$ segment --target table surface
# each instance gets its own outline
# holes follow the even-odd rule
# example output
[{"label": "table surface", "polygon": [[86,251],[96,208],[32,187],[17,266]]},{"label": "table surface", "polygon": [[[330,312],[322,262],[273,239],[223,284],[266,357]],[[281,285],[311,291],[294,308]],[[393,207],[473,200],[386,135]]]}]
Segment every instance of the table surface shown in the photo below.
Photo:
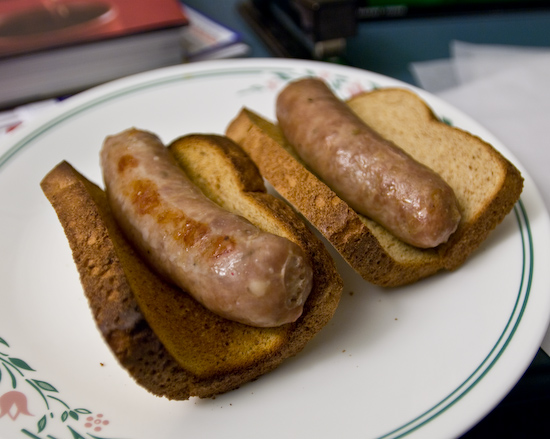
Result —
[{"label": "table surface", "polygon": [[[550,47],[550,4],[548,10],[482,13],[442,17],[399,19],[391,21],[361,22],[356,35],[348,40],[346,59],[350,65],[386,75],[416,85],[409,69],[409,63],[450,57],[448,44],[454,40],[483,44],[496,44],[543,47]],[[546,437],[550,434],[550,422],[546,419],[550,409],[550,357],[540,350],[524,376],[504,400],[483,420],[461,439],[471,439],[495,437],[502,438],[523,438]],[[242,0],[184,0],[185,3],[221,23],[239,32],[251,49],[250,57],[272,57],[270,50],[247,24],[236,8]]]}]

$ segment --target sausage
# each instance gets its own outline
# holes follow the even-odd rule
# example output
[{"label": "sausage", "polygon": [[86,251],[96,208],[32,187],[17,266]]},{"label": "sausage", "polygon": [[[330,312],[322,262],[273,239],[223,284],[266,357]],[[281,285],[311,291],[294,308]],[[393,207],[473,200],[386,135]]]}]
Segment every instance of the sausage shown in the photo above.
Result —
[{"label": "sausage", "polygon": [[168,148],[153,134],[134,128],[106,138],[100,156],[107,196],[116,220],[143,257],[162,275],[186,291],[207,308],[223,317],[253,326],[266,327],[277,326],[297,320],[312,286],[312,270],[304,253],[298,245],[285,238],[261,231],[245,219],[223,209],[206,197],[191,181],[176,163]]},{"label": "sausage", "polygon": [[306,78],[289,84],[277,97],[276,114],[282,132],[304,162],[339,196],[356,211],[376,221],[404,242],[422,248],[431,248],[445,242],[458,226],[461,216],[457,200],[453,190],[439,175],[413,158],[391,142],[383,138],[356,115],[345,103],[336,97],[324,81],[314,78]]}]

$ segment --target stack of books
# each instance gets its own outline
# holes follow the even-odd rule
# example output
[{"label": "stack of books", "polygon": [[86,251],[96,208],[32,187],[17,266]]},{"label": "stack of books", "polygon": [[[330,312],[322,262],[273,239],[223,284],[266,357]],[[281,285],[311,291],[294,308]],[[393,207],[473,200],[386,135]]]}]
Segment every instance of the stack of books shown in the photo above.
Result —
[{"label": "stack of books", "polygon": [[189,18],[189,25],[182,31],[182,41],[185,51],[185,57],[186,61],[191,62],[213,59],[222,59],[246,56],[250,50],[249,45],[243,42],[240,33],[216,21],[196,10],[188,6],[184,6],[185,15]]},{"label": "stack of books", "polygon": [[20,104],[74,93],[104,82],[155,68],[181,63],[185,56],[181,40],[182,29],[189,24],[181,3],[177,0],[0,0],[0,108],[7,108]]}]

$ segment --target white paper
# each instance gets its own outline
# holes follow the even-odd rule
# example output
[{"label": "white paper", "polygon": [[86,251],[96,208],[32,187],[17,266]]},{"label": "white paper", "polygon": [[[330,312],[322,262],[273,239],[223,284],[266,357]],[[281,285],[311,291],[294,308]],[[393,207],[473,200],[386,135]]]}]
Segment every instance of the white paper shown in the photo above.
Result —
[{"label": "white paper", "polygon": [[434,94],[455,87],[458,83],[455,72],[453,61],[449,59],[437,59],[435,60],[413,63],[410,66],[411,73],[417,84],[424,89]]},{"label": "white paper", "polygon": [[459,85],[479,79],[486,78],[492,75],[518,68],[523,68],[532,61],[536,62],[540,60],[550,59],[550,49],[542,48],[495,45],[479,45],[457,41],[453,41],[450,46],[450,50],[453,61],[454,72]]}]

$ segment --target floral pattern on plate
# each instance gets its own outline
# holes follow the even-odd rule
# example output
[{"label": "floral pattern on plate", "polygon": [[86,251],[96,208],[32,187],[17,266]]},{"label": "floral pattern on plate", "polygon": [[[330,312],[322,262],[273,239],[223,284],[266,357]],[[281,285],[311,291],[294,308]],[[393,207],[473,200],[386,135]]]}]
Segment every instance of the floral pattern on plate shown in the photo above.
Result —
[{"label": "floral pattern on plate", "polygon": [[[10,346],[5,339],[0,338],[0,418],[10,418],[12,422],[27,423],[29,416],[37,420],[33,430],[29,427],[21,428],[22,435],[35,439],[54,438],[47,433],[51,423],[62,423],[67,427],[68,437],[74,439],[84,439],[88,437],[96,439],[107,439],[94,434],[102,432],[109,426],[109,420],[101,413],[94,413],[86,408],[78,407],[74,408],[61,399],[59,390],[48,382],[38,378],[37,373],[27,362],[10,354]],[[42,400],[43,411],[31,413],[29,407],[29,400]]]}]

